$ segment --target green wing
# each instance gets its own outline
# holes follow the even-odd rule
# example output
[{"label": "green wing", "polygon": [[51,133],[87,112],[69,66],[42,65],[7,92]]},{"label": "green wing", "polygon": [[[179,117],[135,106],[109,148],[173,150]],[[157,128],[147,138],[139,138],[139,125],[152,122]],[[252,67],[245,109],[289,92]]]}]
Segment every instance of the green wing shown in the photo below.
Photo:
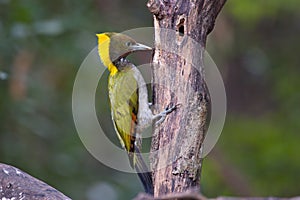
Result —
[{"label": "green wing", "polygon": [[138,106],[138,84],[134,76],[134,70],[130,68],[121,71],[114,75],[109,77],[109,92],[110,100],[111,104],[112,116],[116,131],[122,145],[128,152],[129,157],[131,165],[133,166],[133,154],[130,154],[135,151],[134,147],[135,137],[135,132],[137,120]]},{"label": "green wing", "polygon": [[129,67],[117,73],[113,76],[109,76],[109,93],[111,105],[112,115],[113,120],[116,131],[122,145],[126,149],[128,153],[130,163],[132,167],[136,169],[146,192],[153,195],[153,189],[152,174],[148,170],[148,168],[143,159],[138,148],[135,145],[136,136],[135,138],[135,131],[137,122],[138,104],[139,91],[138,90],[138,84],[134,76],[135,70]]}]

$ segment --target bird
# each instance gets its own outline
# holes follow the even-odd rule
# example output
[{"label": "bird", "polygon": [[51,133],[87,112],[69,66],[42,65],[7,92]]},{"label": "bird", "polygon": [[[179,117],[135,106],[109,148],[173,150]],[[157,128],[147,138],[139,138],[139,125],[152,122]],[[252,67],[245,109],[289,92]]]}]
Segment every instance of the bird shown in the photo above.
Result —
[{"label": "bird", "polygon": [[153,195],[154,190],[153,186],[152,175],[140,153],[141,147],[141,135],[143,130],[155,122],[155,125],[159,125],[165,120],[166,116],[175,110],[179,106],[175,105],[171,105],[161,112],[157,114],[153,114],[148,101],[148,91],[143,77],[137,67],[126,58],[130,54],[137,51],[152,51],[152,48],[143,44],[137,42],[132,38],[122,33],[110,32],[96,34],[98,41],[98,51],[99,57],[104,66],[108,69],[109,73],[108,80],[108,93],[111,111],[111,116],[115,131],[122,147],[126,150],[131,167],[135,169],[143,185],[145,192]]}]

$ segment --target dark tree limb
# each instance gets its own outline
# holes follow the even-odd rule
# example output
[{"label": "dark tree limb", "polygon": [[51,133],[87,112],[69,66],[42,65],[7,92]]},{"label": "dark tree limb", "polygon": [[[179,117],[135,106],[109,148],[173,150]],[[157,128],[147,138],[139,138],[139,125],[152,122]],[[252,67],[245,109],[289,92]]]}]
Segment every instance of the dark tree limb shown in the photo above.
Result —
[{"label": "dark tree limb", "polygon": [[66,196],[57,190],[43,182],[14,167],[0,163],[0,199],[23,200],[28,200],[26,199],[35,200],[70,200],[70,198]]},{"label": "dark tree limb", "polygon": [[136,197],[132,200],[175,200],[173,199],[180,200],[300,200],[300,196],[296,197],[287,198],[269,197],[223,197],[211,198],[207,198],[199,194],[192,191],[186,191],[188,192],[179,193],[169,194],[154,198],[154,197],[144,193],[141,193]]},{"label": "dark tree limb", "polygon": [[218,197],[214,199],[211,200],[300,200],[300,196],[297,197],[284,198],[274,197]]},{"label": "dark tree limb", "polygon": [[[158,112],[167,107],[171,101],[174,104],[181,104],[182,106],[173,113],[170,114],[163,124],[154,130],[151,148],[152,154],[150,161],[153,173],[155,197],[160,197],[169,193],[180,193],[186,191],[191,187],[195,187],[199,189],[200,175],[202,160],[201,150],[206,130],[210,106],[210,99],[204,79],[203,66],[203,54],[207,36],[212,30],[214,26],[215,20],[226,0],[149,0],[147,6],[154,16],[155,38],[155,50],[153,58],[153,100],[155,111]],[[188,39],[188,37],[200,44],[197,48]],[[193,66],[196,62],[197,66]]]}]

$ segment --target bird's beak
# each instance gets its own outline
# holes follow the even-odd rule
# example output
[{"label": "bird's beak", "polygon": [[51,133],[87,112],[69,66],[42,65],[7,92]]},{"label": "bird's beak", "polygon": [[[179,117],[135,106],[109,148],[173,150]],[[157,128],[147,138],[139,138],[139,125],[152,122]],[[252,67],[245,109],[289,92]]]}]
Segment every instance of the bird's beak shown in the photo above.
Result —
[{"label": "bird's beak", "polygon": [[115,61],[119,60],[121,58],[125,58],[131,53],[138,51],[141,51],[152,50],[154,49],[150,47],[139,43],[135,43],[135,44],[130,45],[128,51],[127,51],[123,54],[115,59],[112,59]]},{"label": "bird's beak", "polygon": [[148,50],[152,50],[152,48],[143,44],[139,43],[136,43],[132,45],[131,44],[130,48],[132,52],[135,51],[141,51]]}]

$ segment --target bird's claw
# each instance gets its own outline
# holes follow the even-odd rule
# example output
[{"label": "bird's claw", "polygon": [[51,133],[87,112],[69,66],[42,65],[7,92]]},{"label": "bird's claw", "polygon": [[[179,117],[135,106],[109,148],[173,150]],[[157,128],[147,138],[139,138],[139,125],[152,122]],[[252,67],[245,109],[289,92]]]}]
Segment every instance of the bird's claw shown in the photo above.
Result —
[{"label": "bird's claw", "polygon": [[172,103],[168,105],[165,109],[165,110],[158,114],[158,115],[156,116],[161,118],[157,121],[156,121],[155,125],[159,125],[160,124],[165,120],[166,116],[175,110],[180,107],[181,104],[172,105]]},{"label": "bird's claw", "polygon": [[181,104],[179,104],[173,105],[171,102],[165,109],[163,112],[167,112],[165,113],[168,114],[172,112],[181,106]]}]

